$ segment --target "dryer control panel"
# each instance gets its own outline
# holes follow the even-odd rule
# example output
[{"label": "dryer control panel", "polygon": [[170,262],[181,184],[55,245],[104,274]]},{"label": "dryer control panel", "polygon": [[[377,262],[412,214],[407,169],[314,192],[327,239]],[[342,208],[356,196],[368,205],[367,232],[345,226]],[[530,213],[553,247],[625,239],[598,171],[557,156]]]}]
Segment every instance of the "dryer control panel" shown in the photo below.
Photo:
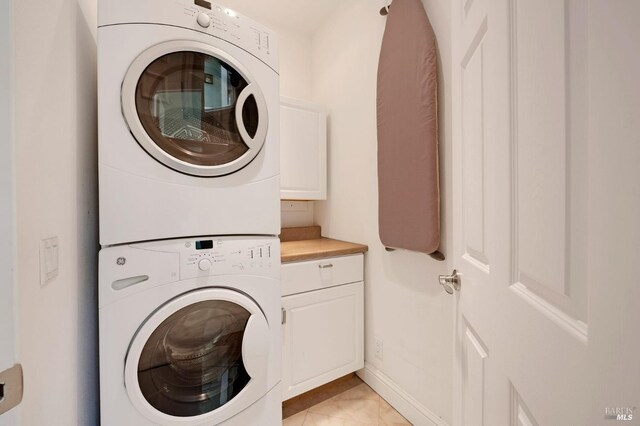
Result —
[{"label": "dryer control panel", "polygon": [[161,24],[181,27],[205,33],[214,36],[231,43],[241,48],[255,56],[277,72],[278,68],[278,57],[277,40],[274,32],[248,17],[241,15],[234,10],[207,0],[178,0],[170,2],[160,3],[155,0],[112,0],[99,2],[99,27],[118,24],[138,24],[142,23]]},{"label": "dryer control panel", "polygon": [[276,58],[275,39],[271,31],[251,20],[240,15],[232,9],[217,5],[204,0],[194,0],[192,4],[189,0],[185,0],[183,12],[192,17],[198,30],[210,33],[221,38],[226,39],[255,55],[271,66],[272,58]]}]

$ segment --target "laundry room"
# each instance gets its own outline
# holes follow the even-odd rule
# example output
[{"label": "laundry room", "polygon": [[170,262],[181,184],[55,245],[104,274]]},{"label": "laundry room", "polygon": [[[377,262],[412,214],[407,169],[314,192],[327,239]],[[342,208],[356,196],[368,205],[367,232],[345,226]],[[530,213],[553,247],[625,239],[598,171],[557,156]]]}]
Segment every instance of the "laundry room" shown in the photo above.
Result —
[{"label": "laundry room", "polygon": [[507,0],[170,0],[9,0],[0,4],[0,127],[4,128],[0,159],[0,426],[81,425],[472,425],[600,425],[603,419],[636,420],[640,393],[639,344],[626,339],[638,334],[640,226],[638,121],[640,56],[628,41],[640,38],[640,5],[632,0],[605,2]]}]

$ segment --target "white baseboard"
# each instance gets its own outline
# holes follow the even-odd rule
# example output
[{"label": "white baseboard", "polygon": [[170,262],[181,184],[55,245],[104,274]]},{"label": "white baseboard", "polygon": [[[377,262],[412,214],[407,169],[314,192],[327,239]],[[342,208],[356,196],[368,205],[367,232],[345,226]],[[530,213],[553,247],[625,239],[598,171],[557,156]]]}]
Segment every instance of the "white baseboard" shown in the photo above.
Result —
[{"label": "white baseboard", "polygon": [[422,405],[418,401],[403,390],[392,380],[374,366],[365,361],[365,367],[357,372],[357,375],[410,422],[416,426],[450,426],[445,421],[440,418],[430,410]]}]

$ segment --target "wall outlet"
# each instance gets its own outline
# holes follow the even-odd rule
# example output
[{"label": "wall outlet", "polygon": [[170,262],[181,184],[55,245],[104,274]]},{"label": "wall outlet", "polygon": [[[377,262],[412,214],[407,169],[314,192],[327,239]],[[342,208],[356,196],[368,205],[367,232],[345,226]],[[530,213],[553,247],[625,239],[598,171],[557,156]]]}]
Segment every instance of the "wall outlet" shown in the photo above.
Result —
[{"label": "wall outlet", "polygon": [[309,201],[287,200],[281,200],[281,211],[286,212],[307,212],[309,208]]},{"label": "wall outlet", "polygon": [[383,360],[383,341],[380,339],[376,337],[375,340],[375,355],[377,359]]}]

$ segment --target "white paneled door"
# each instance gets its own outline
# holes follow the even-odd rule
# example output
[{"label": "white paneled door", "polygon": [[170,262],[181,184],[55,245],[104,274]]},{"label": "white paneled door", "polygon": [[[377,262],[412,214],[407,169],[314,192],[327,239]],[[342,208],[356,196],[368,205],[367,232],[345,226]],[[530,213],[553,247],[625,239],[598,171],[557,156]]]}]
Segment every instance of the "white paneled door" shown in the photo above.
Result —
[{"label": "white paneled door", "polygon": [[636,0],[456,0],[452,2],[454,149],[454,265],[461,274],[462,287],[456,296],[454,425],[510,425],[606,425],[621,421],[640,424],[640,233],[640,3]]}]

